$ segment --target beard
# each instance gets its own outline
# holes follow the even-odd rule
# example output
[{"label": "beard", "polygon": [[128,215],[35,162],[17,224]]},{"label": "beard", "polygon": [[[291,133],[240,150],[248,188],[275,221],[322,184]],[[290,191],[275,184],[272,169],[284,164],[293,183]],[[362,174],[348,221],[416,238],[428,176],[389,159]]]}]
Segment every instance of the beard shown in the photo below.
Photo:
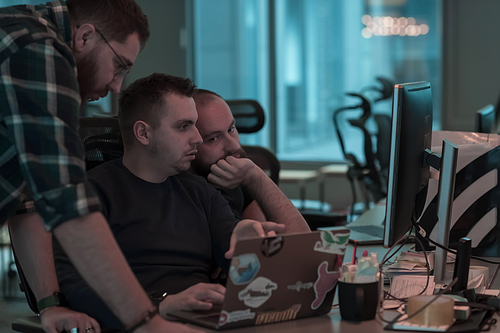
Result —
[{"label": "beard", "polygon": [[213,163],[210,163],[202,161],[196,158],[191,162],[191,165],[190,170],[195,174],[203,177],[206,179],[210,173],[210,167],[219,160],[221,159],[225,159],[229,156],[232,156],[238,154],[241,156],[238,158],[246,158],[247,156],[246,152],[240,147],[240,148],[235,151],[226,154],[222,157]]},{"label": "beard", "polygon": [[97,82],[97,78],[98,66],[97,61],[95,56],[88,54],[79,61],[77,63],[77,69],[78,77],[77,77],[79,85],[80,95],[82,99],[82,103],[86,103],[92,94],[92,90],[95,90],[95,86]]}]

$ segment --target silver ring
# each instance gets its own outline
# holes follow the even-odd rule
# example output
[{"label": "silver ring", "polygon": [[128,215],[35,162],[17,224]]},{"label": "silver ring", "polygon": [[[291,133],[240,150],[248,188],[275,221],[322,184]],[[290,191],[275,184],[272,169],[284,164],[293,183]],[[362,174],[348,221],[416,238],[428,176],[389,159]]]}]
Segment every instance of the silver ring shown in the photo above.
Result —
[{"label": "silver ring", "polygon": [[76,326],[74,329],[73,327],[70,331],[70,333],[78,333],[79,330]]},{"label": "silver ring", "polygon": [[91,327],[93,326],[86,328],[86,332],[89,332],[95,328]]}]

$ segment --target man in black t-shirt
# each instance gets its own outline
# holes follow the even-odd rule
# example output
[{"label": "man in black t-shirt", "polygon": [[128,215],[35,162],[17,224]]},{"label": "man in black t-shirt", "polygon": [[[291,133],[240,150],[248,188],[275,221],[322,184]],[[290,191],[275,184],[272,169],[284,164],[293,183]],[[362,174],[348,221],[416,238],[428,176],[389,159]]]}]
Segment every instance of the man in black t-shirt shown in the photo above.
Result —
[{"label": "man in black t-shirt", "polygon": [[[119,121],[124,144],[124,158],[108,162],[92,169],[87,175],[102,203],[103,211],[117,242],[135,275],[143,287],[159,304],[160,313],[164,318],[170,310],[208,309],[223,300],[225,289],[222,285],[209,283],[211,268],[216,264],[227,271],[237,238],[249,236],[263,236],[284,231],[284,226],[276,223],[236,219],[222,196],[202,178],[187,172],[201,142],[201,137],[195,125],[198,117],[192,95],[196,88],[191,80],[160,74],[154,74],[136,81],[121,93],[119,101]],[[54,254],[61,288],[67,296],[69,304],[76,310],[88,313],[105,326],[119,329],[123,328],[115,317],[83,280],[55,242]],[[160,297],[165,293],[169,294],[164,300]]]},{"label": "man in black t-shirt", "polygon": [[191,171],[206,178],[213,185],[218,188],[229,203],[235,216],[261,221],[271,221],[286,224],[286,232],[304,232],[311,231],[300,213],[291,202],[265,173],[249,159],[247,159],[239,141],[239,137],[234,118],[228,105],[218,94],[208,90],[198,89],[194,96],[198,117],[197,127],[203,140],[198,146],[195,160],[191,164]]}]

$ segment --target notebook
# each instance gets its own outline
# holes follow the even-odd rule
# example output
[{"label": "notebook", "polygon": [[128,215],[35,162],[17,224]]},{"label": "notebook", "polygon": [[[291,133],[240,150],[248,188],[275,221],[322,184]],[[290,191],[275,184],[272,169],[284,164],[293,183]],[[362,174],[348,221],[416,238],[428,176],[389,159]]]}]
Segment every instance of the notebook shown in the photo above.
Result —
[{"label": "notebook", "polygon": [[225,298],[221,306],[208,311],[175,311],[169,314],[183,321],[219,330],[245,326],[260,325],[326,314],[331,310],[335,289],[350,233],[346,228],[333,231],[318,231],[307,233],[288,234],[262,238],[248,238],[237,243],[228,274]]}]

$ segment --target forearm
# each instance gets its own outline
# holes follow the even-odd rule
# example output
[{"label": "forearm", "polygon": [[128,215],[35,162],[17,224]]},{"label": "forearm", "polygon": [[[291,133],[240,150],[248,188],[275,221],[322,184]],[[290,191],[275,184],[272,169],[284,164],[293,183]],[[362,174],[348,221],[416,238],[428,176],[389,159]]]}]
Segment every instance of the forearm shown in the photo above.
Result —
[{"label": "forearm", "polygon": [[106,221],[101,213],[93,213],[87,216],[67,221],[56,228],[53,232],[73,263],[85,280],[96,292],[122,322],[126,325],[140,317],[148,309],[152,308],[152,304],[130,269],[113,236]]},{"label": "forearm", "polygon": [[40,216],[36,213],[29,213],[13,217],[8,220],[14,249],[28,283],[38,301],[59,291],[59,287],[55,270],[52,248],[52,243],[51,234],[44,229]]},{"label": "forearm", "polygon": [[258,167],[245,184],[254,199],[260,207],[268,220],[276,223],[285,224],[287,233],[298,232],[305,232],[310,231],[309,226],[295,206],[292,203],[273,181]]}]

